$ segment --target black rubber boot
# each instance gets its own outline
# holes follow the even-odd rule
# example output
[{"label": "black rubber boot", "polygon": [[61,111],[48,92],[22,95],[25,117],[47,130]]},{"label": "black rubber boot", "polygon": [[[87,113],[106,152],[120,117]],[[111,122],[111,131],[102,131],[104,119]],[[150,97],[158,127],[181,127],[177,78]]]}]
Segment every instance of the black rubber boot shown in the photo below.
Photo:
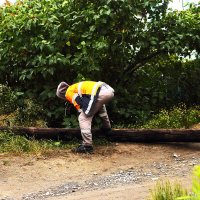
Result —
[{"label": "black rubber boot", "polygon": [[77,153],[93,153],[93,146],[89,145],[84,145],[82,144],[77,147],[78,148],[72,149],[72,152]]}]

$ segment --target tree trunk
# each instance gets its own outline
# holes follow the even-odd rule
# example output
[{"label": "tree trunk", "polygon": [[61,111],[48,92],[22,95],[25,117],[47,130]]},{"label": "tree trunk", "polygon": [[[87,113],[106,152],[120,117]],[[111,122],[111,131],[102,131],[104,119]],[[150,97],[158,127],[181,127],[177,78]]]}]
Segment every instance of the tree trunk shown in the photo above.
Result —
[{"label": "tree trunk", "polygon": [[[110,141],[121,142],[200,142],[200,130],[190,129],[113,129],[111,133],[107,135],[103,134],[99,129],[94,129],[92,130],[93,136],[93,138],[100,137],[107,137]],[[42,138],[55,139],[69,140],[75,138],[81,139],[80,129],[57,128],[48,128],[26,127],[7,127],[1,126],[0,130],[5,131],[10,131],[14,133],[15,134],[21,135],[25,135],[29,137],[33,137],[38,139]]]}]

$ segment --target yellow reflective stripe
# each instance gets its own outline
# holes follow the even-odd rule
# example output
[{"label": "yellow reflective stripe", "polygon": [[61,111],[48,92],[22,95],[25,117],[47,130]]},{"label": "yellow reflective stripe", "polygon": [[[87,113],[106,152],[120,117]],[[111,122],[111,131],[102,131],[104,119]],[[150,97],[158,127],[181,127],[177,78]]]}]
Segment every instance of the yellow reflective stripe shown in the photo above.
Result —
[{"label": "yellow reflective stripe", "polygon": [[75,100],[78,95],[79,94],[74,94],[72,98],[72,102],[74,105]]},{"label": "yellow reflective stripe", "polygon": [[80,82],[78,85],[78,93],[81,98],[82,96],[81,89],[83,82]]}]

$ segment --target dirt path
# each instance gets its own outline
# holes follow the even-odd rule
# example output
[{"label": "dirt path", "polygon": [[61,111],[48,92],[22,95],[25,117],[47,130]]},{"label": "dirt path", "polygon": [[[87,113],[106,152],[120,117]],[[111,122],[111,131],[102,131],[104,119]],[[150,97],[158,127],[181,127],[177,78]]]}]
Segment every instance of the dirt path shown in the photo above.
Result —
[{"label": "dirt path", "polygon": [[96,147],[93,155],[84,155],[74,154],[69,151],[51,152],[44,156],[23,156],[23,157],[0,155],[0,200],[30,200],[35,199],[62,200],[66,199],[70,200],[93,199],[98,200],[103,199],[107,200],[116,199],[128,199],[139,200],[146,199],[149,194],[149,189],[155,185],[156,181],[164,179],[171,180],[176,180],[183,183],[188,189],[191,185],[191,180],[190,175],[194,165],[200,164],[200,144],[194,143],[146,144],[123,143],[100,147]]}]

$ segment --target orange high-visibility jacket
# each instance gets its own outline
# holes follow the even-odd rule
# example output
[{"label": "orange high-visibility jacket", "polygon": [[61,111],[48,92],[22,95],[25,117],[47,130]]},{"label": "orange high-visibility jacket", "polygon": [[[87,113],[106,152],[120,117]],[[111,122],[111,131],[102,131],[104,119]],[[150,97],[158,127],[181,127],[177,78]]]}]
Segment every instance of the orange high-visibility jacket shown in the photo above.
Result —
[{"label": "orange high-visibility jacket", "polygon": [[77,110],[79,111],[83,110],[84,113],[87,114],[89,113],[91,109],[94,105],[98,97],[101,86],[105,83],[103,82],[85,81],[81,81],[83,82],[76,83],[68,87],[68,88],[65,95],[67,100],[74,105]]}]

